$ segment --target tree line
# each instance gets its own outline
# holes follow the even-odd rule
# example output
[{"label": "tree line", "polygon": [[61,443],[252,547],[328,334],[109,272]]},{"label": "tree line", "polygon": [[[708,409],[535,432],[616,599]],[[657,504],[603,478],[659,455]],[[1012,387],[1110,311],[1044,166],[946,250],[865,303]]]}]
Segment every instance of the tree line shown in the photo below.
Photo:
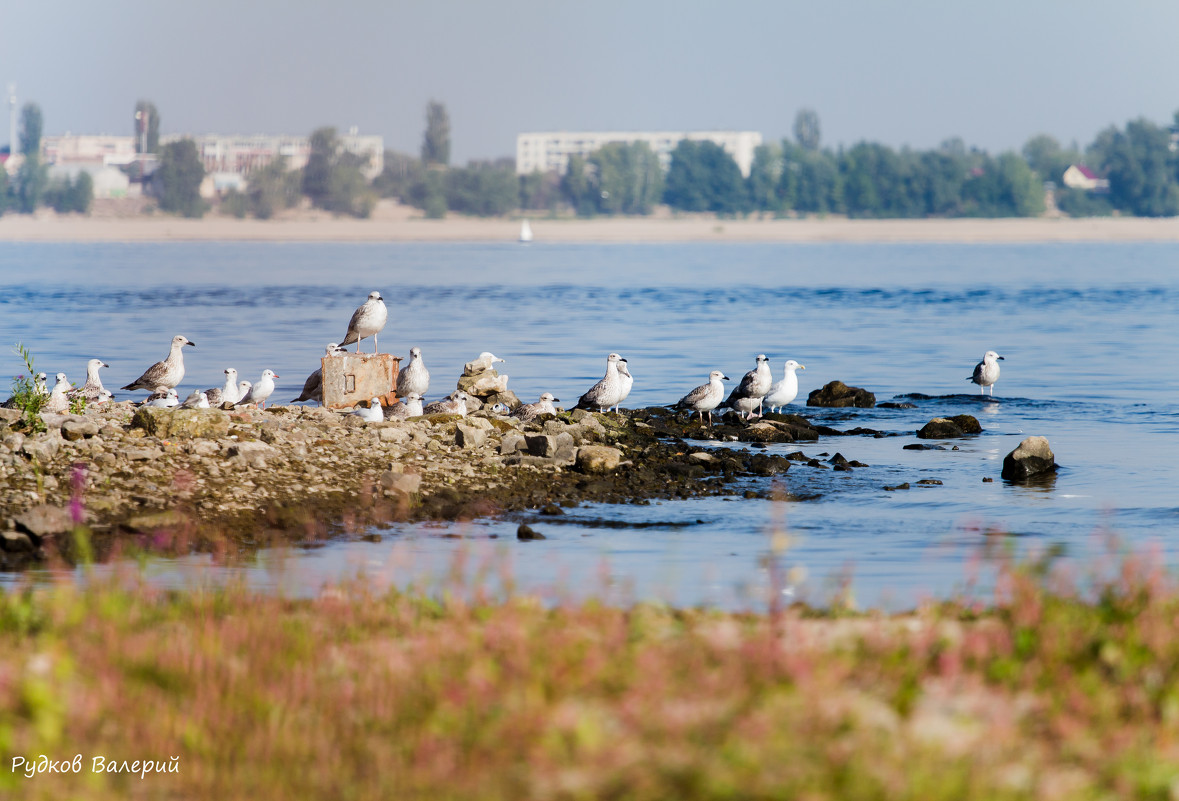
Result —
[{"label": "tree line", "polygon": [[[797,113],[792,137],[757,147],[748,176],[743,175],[731,155],[714,142],[682,140],[671,153],[667,170],[646,143],[609,143],[585,157],[571,156],[565,173],[517,175],[513,158],[469,162],[465,167],[450,166],[450,121],[444,104],[430,101],[419,155],[385,151],[384,170],[370,182],[363,175],[364,159],[343,149],[335,128],[323,127],[311,133],[309,158],[303,169],[291,170],[281,157],[249,175],[246,191],[229,191],[221,201],[222,212],[265,219],[307,200],[312,206],[343,215],[367,218],[381,197],[396,198],[437,219],[450,212],[498,217],[519,212],[580,215],[649,215],[661,204],[680,212],[708,212],[723,216],[796,216],[837,214],[863,218],[1028,217],[1045,212],[1046,184],[1056,185],[1052,196],[1060,210],[1074,216],[1108,215],[1171,216],[1179,214],[1179,111],[1170,127],[1139,119],[1103,130],[1088,147],[1064,146],[1048,135],[1033,136],[1021,149],[993,156],[954,137],[927,151],[866,142],[832,148],[822,146],[820,118],[812,109]],[[87,211],[94,193],[89,175],[51,181],[39,155],[43,120],[37,104],[27,104],[22,112],[20,146],[25,158],[13,180],[0,170],[0,214],[9,208],[28,213],[45,204],[61,211]],[[184,139],[159,148],[159,114],[153,103],[140,100],[135,109],[136,152],[158,152],[158,166],[146,186],[164,211],[197,217],[209,210],[199,191],[205,172],[194,142]],[[1065,188],[1060,179],[1071,164],[1084,164],[1110,181],[1107,193]],[[140,179],[138,163],[126,167],[133,179]]]}]

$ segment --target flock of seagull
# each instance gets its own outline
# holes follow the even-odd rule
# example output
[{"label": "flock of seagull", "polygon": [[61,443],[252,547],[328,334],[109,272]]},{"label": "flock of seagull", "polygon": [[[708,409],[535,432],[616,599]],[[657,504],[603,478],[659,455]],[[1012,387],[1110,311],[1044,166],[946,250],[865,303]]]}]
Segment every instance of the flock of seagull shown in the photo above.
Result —
[{"label": "flock of seagull", "polygon": [[[274,379],[281,377],[265,368],[257,382],[239,380],[236,368],[225,368],[223,386],[193,391],[182,402],[176,389],[185,375],[183,347],[196,345],[184,335],[175,335],[166,358],[150,366],[138,379],[121,388],[128,391],[147,390],[152,393],[141,405],[152,407],[202,408],[255,405],[263,408],[275,389]],[[711,426],[713,410],[730,408],[747,420],[762,415],[767,407],[775,413],[798,397],[798,371],[807,368],[793,359],[785,361],[783,378],[775,383],[767,355],[758,354],[756,364],[726,396],[723,382],[730,380],[721,370],[711,370],[707,382],[691,390],[671,407],[707,418]],[[398,402],[384,407],[379,396],[352,412],[369,421],[406,418],[437,413],[467,415],[470,396],[460,389],[440,401],[422,405],[431,380],[419,347],[412,347],[408,364],[399,370],[396,383]],[[87,363],[87,380],[83,386],[74,388],[63,373],[58,373],[52,391],[47,389],[45,372],[34,377],[36,392],[49,395],[41,410],[60,414],[69,410],[72,399],[80,397],[89,403],[109,402],[113,394],[102,386],[99,370],[110,365],[96,358]],[[574,408],[616,413],[629,395],[634,381],[626,359],[616,352],[608,355],[605,375],[580,397]],[[371,337],[377,353],[377,336],[387,323],[388,313],[380,292],[374,290],[352,316],[341,343],[327,343],[325,357],[345,353],[348,345],[355,344],[359,354],[361,340]],[[967,380],[979,385],[981,395],[990,386],[992,397],[1003,357],[989,349]],[[523,404],[510,414],[527,422],[543,414],[555,414],[557,398],[545,391],[535,403]],[[317,369],[306,379],[301,394],[290,402],[323,401],[323,369]],[[486,351],[464,367],[467,375],[477,374],[504,360]]]}]

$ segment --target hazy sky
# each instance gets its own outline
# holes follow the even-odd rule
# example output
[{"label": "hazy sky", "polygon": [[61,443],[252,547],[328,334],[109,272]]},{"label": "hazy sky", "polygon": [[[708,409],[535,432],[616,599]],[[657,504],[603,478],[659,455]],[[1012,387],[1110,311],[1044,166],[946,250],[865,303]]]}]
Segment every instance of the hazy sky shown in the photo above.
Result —
[{"label": "hazy sky", "polygon": [[[863,0],[751,0],[652,2],[641,0],[422,0],[413,4],[394,0],[204,0],[200,2],[103,0],[9,1],[0,15],[0,82],[16,81],[19,102],[36,101],[43,111],[46,133],[131,133],[135,100],[150,99],[160,110],[163,133],[307,133],[324,124],[384,135],[387,148],[419,153],[428,99],[445,103],[452,126],[452,162],[514,154],[516,133],[535,130],[749,129],[775,140],[790,135],[797,109],[810,106],[819,113],[824,145],[865,141],[925,149],[953,135],[993,153],[1017,148],[1038,132],[1087,145],[1102,128],[1142,116],[1163,125],[1179,107],[1179,2],[1059,0]],[[8,140],[6,114],[0,142]]]}]

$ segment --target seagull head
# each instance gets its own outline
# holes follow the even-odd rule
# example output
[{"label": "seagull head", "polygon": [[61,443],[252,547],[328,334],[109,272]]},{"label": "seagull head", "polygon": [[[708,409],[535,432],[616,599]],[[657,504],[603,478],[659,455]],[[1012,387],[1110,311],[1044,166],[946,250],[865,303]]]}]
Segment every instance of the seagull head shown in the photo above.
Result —
[{"label": "seagull head", "polygon": [[718,370],[710,371],[709,377],[710,381],[719,380],[730,380],[723,372]]},{"label": "seagull head", "polygon": [[554,397],[551,393],[545,392],[540,396],[539,401],[543,403],[543,402],[547,402],[551,403],[560,400]]},{"label": "seagull head", "polygon": [[759,365],[765,362],[768,362],[768,357],[764,354],[760,354],[756,357],[756,361]]},{"label": "seagull head", "polygon": [[412,347],[410,353],[411,359],[421,359],[421,349],[418,347]]},{"label": "seagull head", "polygon": [[805,366],[792,359],[786,361],[784,366],[788,370],[796,370],[800,369],[805,370]]},{"label": "seagull head", "polygon": [[262,379],[272,379],[281,377],[271,371],[270,369],[265,369],[262,373]]},{"label": "seagull head", "polygon": [[195,343],[194,343],[188,339],[183,335],[175,335],[172,341],[174,346],[180,347],[186,345],[195,347]]},{"label": "seagull head", "polygon": [[368,300],[373,301],[384,301],[379,291],[373,291],[368,295]]}]

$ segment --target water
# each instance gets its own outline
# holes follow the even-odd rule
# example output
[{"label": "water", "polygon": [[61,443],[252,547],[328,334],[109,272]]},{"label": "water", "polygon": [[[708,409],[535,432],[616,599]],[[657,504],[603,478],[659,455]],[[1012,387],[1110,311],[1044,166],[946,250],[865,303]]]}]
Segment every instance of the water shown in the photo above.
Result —
[{"label": "water", "polygon": [[[763,604],[769,578],[760,563],[774,529],[792,535],[783,564],[806,569],[794,595],[821,601],[839,576],[850,573],[859,603],[903,606],[964,587],[973,555],[999,531],[1021,552],[1056,547],[1080,561],[1102,557],[1101,532],[1113,531],[1133,546],[1157,545],[1168,565],[1176,562],[1179,419],[1179,247],[1173,244],[1045,245],[744,245],[154,244],[146,245],[6,244],[0,252],[0,342],[29,344],[41,369],[83,379],[85,360],[97,356],[111,364],[104,383],[119,387],[166,354],[170,337],[181,332],[198,344],[185,352],[188,377],[181,389],[218,385],[226,365],[252,381],[267,366],[280,375],[275,399],[295,397],[328,341],[338,341],[354,308],[378,288],[391,309],[381,348],[402,356],[420,345],[433,376],[432,397],[449,392],[463,364],[485,349],[504,357],[512,388],[527,402],[547,390],[570,404],[603,373],[607,352],[623,352],[637,381],[627,405],[670,404],[717,368],[737,380],[764,351],[779,375],[787,357],[803,362],[799,407],[809,391],[833,379],[872,390],[880,401],[919,392],[915,410],[794,410],[840,430],[863,426],[898,436],[827,438],[801,448],[809,455],[838,453],[871,466],[846,473],[793,468],[786,489],[820,499],[790,504],[740,499],[708,499],[648,506],[582,507],[559,525],[544,521],[545,543],[516,543],[517,518],[451,526],[396,526],[376,533],[381,541],[338,542],[314,551],[267,555],[228,569],[199,555],[153,567],[164,584],[233,573],[261,586],[311,593],[324,582],[358,571],[400,583],[443,573],[457,552],[507,562],[521,586],[736,607]],[[1030,434],[1047,436],[1063,468],[1053,482],[1035,487],[1010,486],[999,479],[1002,457]],[[986,433],[945,451],[903,451],[930,417],[962,413],[978,416]],[[966,377],[987,348],[1005,356],[994,402],[980,400]],[[6,346],[0,353],[0,374],[19,374],[20,361]],[[941,486],[917,487],[921,478],[941,480]],[[906,481],[909,491],[883,490]]]}]

